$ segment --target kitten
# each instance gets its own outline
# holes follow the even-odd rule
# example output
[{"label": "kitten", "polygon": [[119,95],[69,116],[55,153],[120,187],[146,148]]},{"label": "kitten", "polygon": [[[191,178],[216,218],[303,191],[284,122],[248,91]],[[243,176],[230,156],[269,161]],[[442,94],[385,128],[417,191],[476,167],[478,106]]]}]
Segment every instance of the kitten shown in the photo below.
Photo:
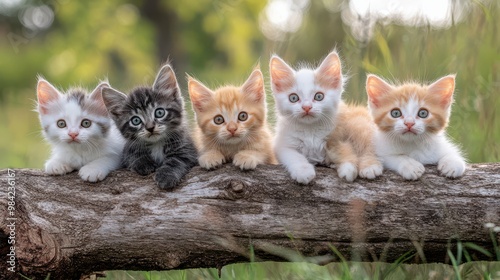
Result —
[{"label": "kitten", "polygon": [[390,85],[382,79],[374,75],[368,75],[366,86],[369,99],[369,106],[378,129],[376,136],[376,152],[382,159],[385,167],[395,171],[408,180],[415,180],[421,177],[425,170],[423,164],[437,164],[440,172],[447,177],[454,178],[462,176],[466,168],[466,163],[458,147],[451,142],[446,136],[445,131],[449,120],[455,84],[455,75],[448,75],[429,85],[422,85],[414,83],[407,83],[397,86]]},{"label": "kitten", "polygon": [[278,120],[274,148],[278,161],[283,164],[293,179],[300,183],[307,184],[315,177],[314,164],[330,164],[326,154],[326,140],[335,128],[337,114],[343,88],[343,79],[340,60],[335,50],[326,57],[318,68],[314,70],[306,68],[295,71],[277,56],[273,56],[270,61],[271,84],[276,104]]},{"label": "kitten", "polygon": [[258,164],[276,164],[271,142],[271,134],[267,126],[266,117],[267,112],[265,100],[265,92],[263,75],[260,70],[254,70],[248,79],[241,87],[229,86],[222,87],[214,91],[210,90],[198,81],[190,77],[188,84],[189,92],[198,125],[195,136],[201,154],[198,161],[201,166],[207,169],[215,168],[228,161],[232,161],[235,166],[239,167],[243,170],[256,168]]},{"label": "kitten", "polygon": [[62,94],[46,80],[39,78],[37,89],[38,105],[37,109],[43,129],[44,136],[52,147],[52,155],[45,165],[45,173],[52,175],[60,175],[79,170],[79,175],[83,180],[91,182],[102,181],[111,171],[120,167],[121,152],[124,144],[124,140],[109,117],[103,101],[101,90],[110,86],[106,83],[100,83],[89,96],[84,90],[76,88],[70,89],[67,93]]},{"label": "kitten", "polygon": [[334,163],[339,176],[350,182],[354,181],[358,175],[362,178],[373,179],[382,174],[383,167],[375,152],[374,137],[376,126],[373,122],[372,116],[365,106],[347,105],[341,102],[336,119],[337,126],[328,138],[327,143],[327,153],[328,159]]},{"label": "kitten", "polygon": [[154,82],[152,87],[137,87],[128,96],[111,88],[104,88],[103,93],[104,102],[112,118],[127,141],[123,153],[122,161],[125,167],[142,175],[147,175],[156,171],[155,180],[161,189],[169,190],[176,186],[196,163],[197,157],[197,152],[188,132],[185,122],[185,113],[182,95],[172,68],[167,64],[161,68]]}]

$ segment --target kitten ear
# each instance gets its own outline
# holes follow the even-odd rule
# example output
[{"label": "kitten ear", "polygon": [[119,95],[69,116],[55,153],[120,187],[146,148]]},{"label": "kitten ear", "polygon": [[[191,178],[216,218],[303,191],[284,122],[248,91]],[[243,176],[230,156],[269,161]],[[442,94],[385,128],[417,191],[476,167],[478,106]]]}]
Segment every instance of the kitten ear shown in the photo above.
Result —
[{"label": "kitten ear", "polygon": [[250,96],[251,96],[254,101],[259,103],[263,101],[265,96],[264,80],[262,72],[258,69],[257,69],[252,72],[250,76],[247,80],[242,86],[242,92]]},{"label": "kitten ear", "polygon": [[214,94],[214,93],[200,82],[189,76],[188,77],[188,89],[190,98],[194,108],[196,112],[201,112],[204,110],[206,103],[212,99]]},{"label": "kitten ear", "polygon": [[366,89],[368,96],[369,101],[372,106],[378,107],[380,104],[380,97],[389,92],[393,89],[393,87],[381,78],[373,74],[369,74],[367,77],[366,85]]},{"label": "kitten ear", "polygon": [[335,89],[339,88],[342,84],[342,79],[341,64],[340,59],[337,53],[333,51],[325,58],[321,64],[315,71],[315,78],[317,83],[324,88]]},{"label": "kitten ear", "polygon": [[447,108],[452,102],[453,98],[453,94],[455,86],[455,75],[449,75],[444,77],[443,77],[438,80],[432,84],[428,87],[429,92],[433,94],[437,94],[441,96],[440,104],[444,107]]},{"label": "kitten ear", "polygon": [[153,84],[153,89],[156,90],[161,91],[165,91],[175,89],[174,94],[178,94],[178,87],[177,80],[175,74],[175,73],[169,64],[165,64],[159,71],[157,75]]},{"label": "kitten ear", "polygon": [[271,56],[270,64],[271,82],[273,92],[277,93],[282,92],[294,86],[295,80],[295,72],[289,65],[276,55]]},{"label": "kitten ear", "polygon": [[43,114],[47,114],[47,109],[45,106],[52,101],[59,99],[61,95],[58,90],[47,81],[42,78],[39,78],[37,86],[37,92],[38,104],[39,112]]},{"label": "kitten ear", "polygon": [[103,103],[103,105],[104,105],[102,97],[102,89],[105,88],[110,88],[111,86],[106,82],[101,82],[92,92],[90,95],[90,98],[98,102]]},{"label": "kitten ear", "polygon": [[98,105],[94,108],[98,109],[94,111],[94,112],[103,116],[107,116],[108,112],[103,99],[102,94],[102,90],[105,88],[110,88],[110,85],[106,82],[101,82],[92,92],[90,95],[90,99],[95,101]]},{"label": "kitten ear", "polygon": [[102,98],[106,107],[108,112],[110,113],[113,118],[118,117],[120,114],[119,108],[120,109],[122,104],[126,102],[127,96],[124,94],[110,87],[103,87],[101,91],[102,93]]}]

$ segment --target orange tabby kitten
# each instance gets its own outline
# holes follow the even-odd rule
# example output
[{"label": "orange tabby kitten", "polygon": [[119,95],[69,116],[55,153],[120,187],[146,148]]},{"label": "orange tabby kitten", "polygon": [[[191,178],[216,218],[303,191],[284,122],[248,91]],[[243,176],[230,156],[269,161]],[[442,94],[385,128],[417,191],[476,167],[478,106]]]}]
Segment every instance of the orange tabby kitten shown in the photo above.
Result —
[{"label": "orange tabby kitten", "polygon": [[336,165],[338,176],[352,182],[358,175],[362,178],[373,179],[382,174],[383,168],[381,163],[375,154],[374,135],[376,127],[370,114],[367,108],[361,106],[347,105],[342,102],[339,106],[339,111],[336,117],[337,126],[327,139],[327,158]]},{"label": "orange tabby kitten", "polygon": [[190,77],[188,83],[189,94],[195,113],[198,126],[194,137],[200,154],[199,163],[203,168],[210,169],[215,168],[224,163],[230,161],[243,170],[248,169],[255,169],[258,164],[276,164],[271,142],[271,134],[267,126],[266,117],[267,112],[265,100],[265,92],[263,76],[261,70],[254,70],[248,79],[241,87],[229,86],[222,87],[214,91],[209,89],[198,81]]}]

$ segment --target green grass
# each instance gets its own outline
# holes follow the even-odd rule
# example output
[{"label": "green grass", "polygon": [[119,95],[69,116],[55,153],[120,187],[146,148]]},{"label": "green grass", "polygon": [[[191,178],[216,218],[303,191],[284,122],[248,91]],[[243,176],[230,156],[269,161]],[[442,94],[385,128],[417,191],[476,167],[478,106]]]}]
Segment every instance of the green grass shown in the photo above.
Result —
[{"label": "green grass", "polygon": [[265,279],[282,280],[304,279],[319,280],[323,279],[328,280],[359,280],[392,279],[396,280],[407,279],[434,279],[438,280],[445,279],[460,279],[464,280],[471,279],[500,279],[500,262],[471,262],[455,266],[435,263],[429,264],[400,264],[396,266],[390,263],[374,262],[360,262],[332,263],[322,266],[316,264],[308,263],[263,262],[251,264],[235,264],[224,266],[221,270],[221,278],[219,278],[217,269],[196,269],[178,270],[158,272],[122,271],[108,271],[105,278],[99,279],[120,280],[164,280],[203,279],[220,279],[261,280]]}]

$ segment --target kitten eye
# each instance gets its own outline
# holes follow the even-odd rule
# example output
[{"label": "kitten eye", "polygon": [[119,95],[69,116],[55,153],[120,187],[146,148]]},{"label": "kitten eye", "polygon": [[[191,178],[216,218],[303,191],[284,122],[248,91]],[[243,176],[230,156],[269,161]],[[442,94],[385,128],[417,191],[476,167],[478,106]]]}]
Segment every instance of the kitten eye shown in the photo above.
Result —
[{"label": "kitten eye", "polygon": [[321,92],[317,92],[314,97],[314,100],[319,101],[323,100],[324,98],[324,94]]},{"label": "kitten eye", "polygon": [[297,103],[295,102],[299,101],[299,96],[297,94],[293,93],[289,95],[289,101],[293,103]]},{"label": "kitten eye", "polygon": [[66,123],[65,121],[61,119],[62,120],[58,120],[57,122],[57,126],[60,128],[62,128],[66,127]]},{"label": "kitten eye", "polygon": [[402,114],[400,110],[398,109],[392,109],[390,113],[393,118],[398,118],[402,116]]},{"label": "kitten eye", "polygon": [[137,116],[135,116],[131,118],[130,122],[133,126],[137,126],[141,124],[142,122],[142,120]]},{"label": "kitten eye", "polygon": [[420,109],[418,112],[418,116],[421,118],[427,118],[429,114],[428,110],[424,109]]},{"label": "kitten eye", "polygon": [[90,120],[86,119],[84,119],[83,121],[82,119],[81,126],[85,128],[86,128],[90,127],[92,122]]},{"label": "kitten eye", "polygon": [[248,118],[248,114],[245,112],[240,112],[238,116],[238,120],[241,121],[246,121]]},{"label": "kitten eye", "polygon": [[155,110],[155,118],[163,118],[166,114],[166,113],[165,109],[161,108],[159,108]]},{"label": "kitten eye", "polygon": [[218,125],[222,124],[223,122],[224,124],[224,118],[220,115],[218,115],[214,117],[214,123]]}]

